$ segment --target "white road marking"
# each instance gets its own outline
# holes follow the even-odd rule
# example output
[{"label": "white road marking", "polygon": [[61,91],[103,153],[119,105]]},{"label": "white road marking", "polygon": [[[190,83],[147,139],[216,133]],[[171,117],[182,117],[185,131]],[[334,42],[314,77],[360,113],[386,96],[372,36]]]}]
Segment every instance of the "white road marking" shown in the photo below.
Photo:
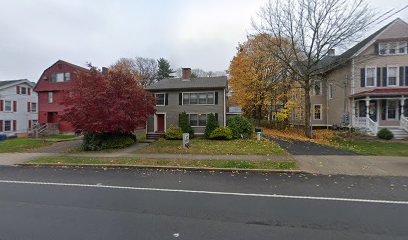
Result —
[{"label": "white road marking", "polygon": [[73,187],[100,188],[113,189],[136,190],[143,191],[166,192],[189,193],[216,195],[242,196],[253,197],[278,198],[292,199],[313,200],[334,201],[351,202],[372,203],[391,204],[404,205],[408,205],[408,201],[377,200],[373,199],[359,199],[347,198],[325,197],[303,196],[292,195],[270,194],[243,193],[225,192],[206,191],[194,190],[173,189],[153,188],[122,186],[105,185],[99,184],[94,185],[90,184],[63,183],[45,182],[20,181],[8,180],[0,180],[0,183],[17,184],[40,185],[62,186]]}]

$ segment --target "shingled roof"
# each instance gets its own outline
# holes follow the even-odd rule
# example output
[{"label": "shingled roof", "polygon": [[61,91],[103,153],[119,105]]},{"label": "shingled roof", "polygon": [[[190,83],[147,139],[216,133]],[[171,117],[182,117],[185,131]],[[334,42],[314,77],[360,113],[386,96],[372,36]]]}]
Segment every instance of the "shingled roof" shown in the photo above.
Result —
[{"label": "shingled roof", "polygon": [[204,77],[196,78],[189,80],[184,80],[181,78],[174,78],[164,79],[150,86],[146,87],[146,90],[152,90],[150,91],[159,90],[170,90],[193,89],[222,89],[227,88],[227,76],[221,76],[219,77]]},{"label": "shingled roof", "polygon": [[33,87],[35,83],[28,81],[30,80],[24,79],[19,79],[17,80],[8,80],[0,81],[0,87],[2,87],[10,85],[21,82],[26,82],[32,85]]}]

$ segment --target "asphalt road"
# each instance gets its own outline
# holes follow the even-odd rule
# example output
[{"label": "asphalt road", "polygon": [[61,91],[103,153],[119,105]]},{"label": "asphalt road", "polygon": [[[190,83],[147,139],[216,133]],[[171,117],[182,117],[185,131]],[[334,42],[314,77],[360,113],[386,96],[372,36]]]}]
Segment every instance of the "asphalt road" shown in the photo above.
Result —
[{"label": "asphalt road", "polygon": [[17,239],[88,239],[261,239],[408,239],[408,178],[398,177],[373,177],[327,176],[273,174],[201,172],[138,170],[107,170],[0,167],[0,240]]}]

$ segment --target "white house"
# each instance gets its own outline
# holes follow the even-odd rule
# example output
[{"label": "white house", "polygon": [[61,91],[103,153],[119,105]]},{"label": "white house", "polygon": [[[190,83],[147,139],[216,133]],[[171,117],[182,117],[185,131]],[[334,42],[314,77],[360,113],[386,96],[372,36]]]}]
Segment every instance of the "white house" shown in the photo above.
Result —
[{"label": "white house", "polygon": [[38,122],[38,98],[37,93],[33,91],[34,86],[35,84],[25,79],[20,80],[0,81],[0,133],[4,133],[10,136],[15,135],[18,133],[28,133],[31,128]]}]

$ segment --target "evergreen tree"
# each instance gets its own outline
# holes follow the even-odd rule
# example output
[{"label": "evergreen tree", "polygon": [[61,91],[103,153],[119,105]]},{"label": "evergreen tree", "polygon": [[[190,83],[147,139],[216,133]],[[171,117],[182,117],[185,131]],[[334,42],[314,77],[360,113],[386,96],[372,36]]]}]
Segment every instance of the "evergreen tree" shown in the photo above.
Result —
[{"label": "evergreen tree", "polygon": [[205,130],[205,138],[209,139],[211,134],[217,127],[218,129],[219,125],[216,117],[215,114],[211,113],[208,116],[207,124]]},{"label": "evergreen tree", "polygon": [[188,115],[184,112],[179,115],[179,127],[182,129],[183,133],[189,133],[190,138],[193,138],[194,136],[194,131],[190,124]]},{"label": "evergreen tree", "polygon": [[159,80],[167,78],[173,78],[172,74],[176,72],[172,69],[171,68],[169,61],[163,58],[160,58],[160,59],[156,61],[158,61],[158,69],[157,76]]}]

